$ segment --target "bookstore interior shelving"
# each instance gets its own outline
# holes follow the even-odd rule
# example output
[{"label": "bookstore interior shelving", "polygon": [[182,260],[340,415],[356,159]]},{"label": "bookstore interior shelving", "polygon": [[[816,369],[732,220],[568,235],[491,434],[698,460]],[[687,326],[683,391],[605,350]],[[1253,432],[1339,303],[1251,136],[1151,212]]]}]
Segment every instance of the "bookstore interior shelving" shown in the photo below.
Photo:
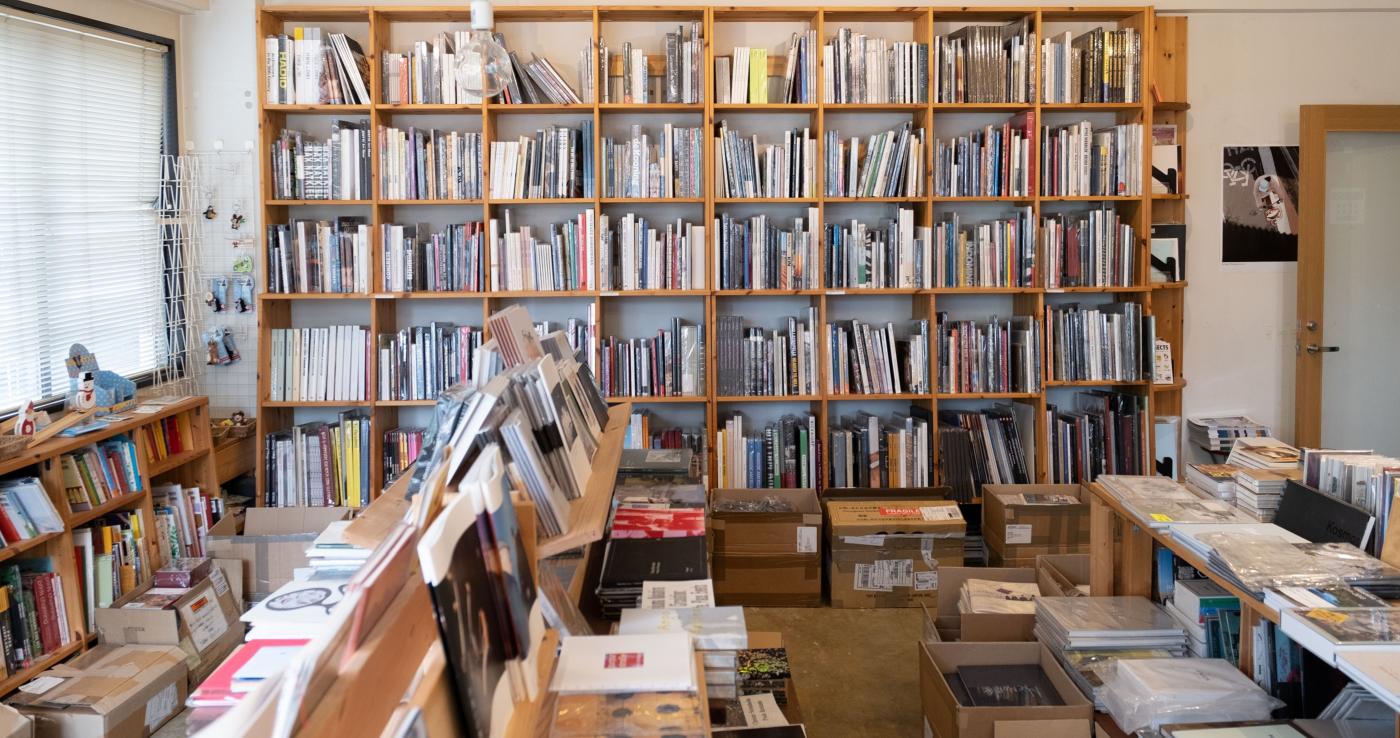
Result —
[{"label": "bookstore interior shelving", "polygon": [[[369,467],[372,495],[382,488],[384,431],[404,425],[426,425],[432,401],[374,399],[379,358],[372,348],[366,358],[370,400],[289,402],[271,399],[271,342],[273,329],[352,324],[367,328],[369,338],[435,320],[483,328],[487,316],[510,304],[525,304],[537,321],[593,320],[592,362],[605,338],[651,336],[677,318],[705,328],[705,385],[692,396],[613,398],[653,412],[658,425],[705,427],[711,449],[728,413],[738,410],[761,425],[786,413],[812,413],[822,442],[841,417],[865,410],[885,417],[918,406],[936,421],[940,410],[973,410],[1009,402],[1032,411],[1033,482],[1050,479],[1047,408],[1072,404],[1080,389],[1106,389],[1133,395],[1146,404],[1145,463],[1152,461],[1152,419],[1181,413],[1184,283],[1151,281],[1149,236],[1153,222],[1184,222],[1185,194],[1151,195],[1150,133],[1144,134],[1140,194],[1125,196],[1043,196],[1033,181],[1030,192],[1015,196],[934,196],[934,139],[959,136],[1025,113],[1034,127],[1090,121],[1095,128],[1133,122],[1150,132],[1154,123],[1177,123],[1178,143],[1185,144],[1185,18],[1156,16],[1151,7],[887,8],[798,8],[601,6],[497,7],[494,21],[512,49],[547,57],[572,84],[581,51],[596,70],[599,40],[619,49],[626,41],[646,51],[650,68],[661,68],[661,35],[694,22],[703,30],[703,103],[661,103],[589,102],[578,104],[389,104],[381,81],[380,58],[438,34],[470,28],[466,8],[273,6],[258,10],[259,39],[310,24],[357,39],[368,57],[370,105],[294,105],[270,103],[260,90],[261,151],[271,152],[284,128],[324,134],[333,119],[368,121],[370,131],[412,125],[480,133],[483,148],[553,125],[591,125],[595,191],[588,198],[528,199],[491,197],[492,157],[484,155],[481,199],[387,200],[375,188],[362,200],[278,200],[266,164],[261,193],[263,223],[357,215],[371,225],[367,291],[341,294],[272,293],[265,268],[259,296],[259,459],[265,459],[267,434],[348,410],[371,417]],[[1035,282],[1030,286],[837,289],[718,289],[713,225],[724,213],[743,218],[765,213],[782,222],[814,216],[811,232],[855,218],[872,225],[910,208],[917,226],[929,226],[954,213],[968,223],[1015,216],[1015,208],[1028,208],[1036,225],[1043,214],[1082,212],[1107,207],[1133,229],[1131,284],[1120,286],[1048,287],[1038,230]],[[841,27],[923,45],[966,25],[1012,23],[1023,18],[1039,39],[1100,27],[1136,29],[1142,45],[1137,102],[1043,103],[1039,70],[1032,75],[1030,103],[938,102],[931,73],[921,103],[722,103],[715,102],[715,61],[736,46],[779,48],[795,33],[811,31],[822,45]],[[1042,377],[1037,391],[939,393],[936,347],[929,349],[928,392],[863,395],[826,392],[825,372],[813,393],[777,397],[720,395],[716,318],[735,314],[771,331],[814,308],[820,326],[855,318],[880,326],[896,317],[928,320],[931,334],[939,312],[961,321],[1022,314],[1040,320]],[[381,224],[424,222],[434,226],[505,217],[508,210],[516,223],[543,225],[575,218],[583,211],[616,217],[635,212],[662,223],[683,219],[706,226],[703,289],[602,290],[596,269],[585,289],[562,291],[382,292],[384,264]],[[1155,319],[1156,336],[1172,345],[1173,382],[1154,385],[1151,371],[1136,381],[1055,381],[1047,372],[1046,307],[1073,302],[1091,305],[1131,301]],[[703,197],[637,198],[604,197],[599,153],[605,137],[620,135],[637,122],[650,129],[669,123],[703,128]],[[716,132],[721,122],[771,143],[774,129],[810,128],[816,148],[816,192],[801,198],[719,198],[714,164]],[[907,197],[830,197],[823,193],[826,132],[865,136],[907,123],[924,130],[922,195]],[[782,53],[769,51],[769,75],[783,76]],[[378,183],[382,165],[378,146],[371,146],[372,181]],[[820,328],[815,335],[820,366],[829,366]],[[938,469],[939,442],[930,428],[932,467]],[[267,486],[264,464],[257,465],[260,501]],[[711,452],[711,483],[719,483]]]}]

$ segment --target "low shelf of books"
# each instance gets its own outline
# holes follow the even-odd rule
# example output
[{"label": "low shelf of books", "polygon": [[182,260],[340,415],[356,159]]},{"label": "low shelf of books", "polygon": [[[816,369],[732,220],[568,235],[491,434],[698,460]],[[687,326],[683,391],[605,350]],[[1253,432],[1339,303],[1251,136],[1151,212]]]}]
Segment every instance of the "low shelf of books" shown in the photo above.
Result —
[{"label": "low shelf of books", "polygon": [[[1041,9],[638,7],[498,8],[495,31],[511,53],[515,81],[490,100],[472,96],[455,59],[470,17],[464,9],[273,7],[261,9],[263,142],[271,161],[262,196],[268,239],[260,308],[260,500],[265,504],[366,504],[413,461],[437,390],[472,376],[487,317],[510,304],[526,306],[544,330],[564,329],[612,401],[633,403],[625,445],[695,448],[714,486],[849,486],[872,481],[855,473],[854,453],[874,453],[897,466],[877,486],[952,485],[959,501],[976,502],[984,482],[1068,482],[1151,467],[1154,417],[1180,413],[1184,280],[1155,281],[1153,223],[1183,220],[1184,198],[1154,195],[1148,132],[1175,123],[1179,153],[1185,130],[1185,21],[1157,18],[1150,7]],[[280,472],[301,453],[332,457],[339,488],[306,490]],[[768,475],[755,460],[788,455],[805,475]],[[1126,452],[1081,447],[1076,439],[1103,430]],[[1155,338],[1165,342],[1173,372],[1154,384]],[[303,180],[291,176],[285,159],[294,151],[315,164]],[[991,456],[972,453],[976,442],[996,447]],[[1153,48],[1158,25],[1170,46]],[[297,51],[324,62],[296,64]]]},{"label": "low shelf of books", "polygon": [[130,411],[107,417],[92,426],[80,425],[28,448],[21,456],[0,462],[0,626],[6,647],[0,661],[0,694],[9,693],[39,673],[95,643],[94,611],[144,584],[158,567],[174,555],[170,540],[198,534],[191,526],[208,527],[211,514],[220,509],[210,436],[207,398],[195,397],[142,406],[140,413]]}]

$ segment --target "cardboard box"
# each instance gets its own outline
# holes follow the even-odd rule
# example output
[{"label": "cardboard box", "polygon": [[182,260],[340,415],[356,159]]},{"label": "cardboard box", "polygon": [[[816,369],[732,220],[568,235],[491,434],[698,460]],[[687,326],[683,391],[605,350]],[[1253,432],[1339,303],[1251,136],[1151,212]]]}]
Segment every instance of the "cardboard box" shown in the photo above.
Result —
[{"label": "cardboard box", "polygon": [[943,500],[886,499],[882,500],[831,500],[826,503],[828,526],[828,589],[832,607],[849,608],[892,607],[914,607],[921,603],[936,604],[938,600],[940,566],[961,566],[966,525],[955,502]]},{"label": "cardboard box", "polygon": [[44,672],[35,679],[53,677],[53,685],[42,693],[16,692],[7,703],[33,719],[38,738],[88,738],[95,735],[110,738],[146,738],[181,710],[187,695],[185,654],[180,648],[163,646],[101,645]]},{"label": "cardboard box", "polygon": [[249,600],[261,600],[291,580],[293,569],[308,566],[305,551],[329,523],[350,518],[351,509],[341,507],[310,507],[276,508],[253,507],[246,510],[245,517],[227,516],[211,528],[207,539],[206,554],[211,558],[238,559],[244,563],[243,588]]},{"label": "cardboard box", "polygon": [[[716,489],[710,495],[711,516],[709,533],[712,550],[711,572],[717,604],[755,606],[821,606],[822,600],[821,504],[814,489]],[[795,512],[715,512],[716,505],[726,500],[761,500],[767,497],[779,497],[792,503]]]},{"label": "cardboard box", "polygon": [[1087,596],[1090,579],[1090,557],[1086,554],[1066,554],[1064,555],[1050,555],[1037,557],[1036,567],[1038,584],[1043,596]]},{"label": "cardboard box", "polygon": [[983,613],[961,614],[958,605],[963,584],[967,579],[1028,583],[1037,583],[1037,572],[1029,568],[958,567],[948,567],[941,572],[940,581],[945,596],[939,599],[937,610],[940,629],[955,634],[955,639],[966,642],[1011,642],[1036,640],[1033,634],[1035,614]]},{"label": "cardboard box", "polygon": [[179,647],[188,655],[189,687],[198,686],[243,640],[245,625],[240,619],[241,610],[221,570],[195,585],[169,609],[129,609],[121,607],[144,594],[151,586],[142,587],[115,601],[111,607],[95,609],[96,628],[104,644],[161,645]]},{"label": "cardboard box", "polygon": [[945,486],[929,487],[890,488],[848,487],[826,488],[821,490],[821,498],[825,500],[848,499],[898,499],[902,498],[915,499],[951,499],[953,492],[952,488]]},{"label": "cardboard box", "polygon": [[0,704],[0,738],[34,738],[34,724],[32,719],[7,705]]},{"label": "cardboard box", "polygon": [[[923,714],[939,738],[1091,738],[1093,706],[1082,694],[1046,648],[1038,643],[919,643],[920,687]],[[1039,663],[1065,703],[1061,706],[1013,707],[973,707],[958,704],[943,674],[955,672],[960,665],[1018,665]]]},{"label": "cardboard box", "polygon": [[[1050,485],[985,485],[983,489],[983,513],[982,530],[987,544],[989,564],[996,566],[1019,566],[1034,567],[1034,558],[1039,555],[1089,552],[1089,492],[1081,486],[1068,484]],[[1069,496],[1079,501],[1074,504],[1032,504],[1026,496]]]}]

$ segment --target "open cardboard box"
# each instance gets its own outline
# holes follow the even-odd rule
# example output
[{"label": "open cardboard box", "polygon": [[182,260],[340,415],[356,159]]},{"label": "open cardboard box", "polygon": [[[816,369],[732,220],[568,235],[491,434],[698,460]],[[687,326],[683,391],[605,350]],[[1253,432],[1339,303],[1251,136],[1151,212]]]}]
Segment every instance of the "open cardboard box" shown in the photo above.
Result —
[{"label": "open cardboard box", "polygon": [[1038,556],[1036,563],[1037,582],[1043,597],[1085,596],[1090,580],[1090,558],[1088,554],[1061,554]]},{"label": "open cardboard box", "polygon": [[1035,615],[1029,614],[985,613],[961,614],[958,606],[964,581],[969,579],[1029,583],[1037,583],[1037,570],[1028,568],[965,567],[944,567],[940,577],[945,596],[939,598],[937,624],[940,632],[956,632],[956,639],[962,641],[999,642],[1034,641]]},{"label": "open cardboard box", "polygon": [[84,738],[91,735],[109,738],[146,738],[182,709],[187,694],[185,654],[180,648],[165,646],[117,646],[103,644],[45,671],[30,683],[50,676],[48,688],[39,693],[18,691],[7,702],[33,720],[37,734],[42,738]]},{"label": "open cardboard box", "polygon": [[[1090,738],[1093,706],[1083,695],[1047,649],[1038,643],[919,643],[918,647],[920,664],[920,689],[923,714],[939,738]],[[1019,665],[1039,664],[1065,703],[1061,706],[1011,707],[976,707],[961,705],[955,698],[944,675],[964,665]]]},{"label": "open cardboard box", "polygon": [[242,611],[222,570],[216,567],[210,577],[197,583],[169,609],[124,608],[124,605],[140,597],[151,587],[150,583],[113,602],[112,606],[95,609],[96,628],[104,644],[161,645],[180,647],[188,655],[189,683],[191,687],[199,685],[243,640],[245,624],[239,619]]},{"label": "open cardboard box", "polygon": [[[989,563],[994,566],[1017,567],[1033,567],[1036,556],[1072,553],[1087,553],[1089,542],[1089,490],[1078,484],[1018,484],[1014,485],[984,485],[984,494],[982,530],[986,541]],[[1075,504],[1032,504],[1026,501],[1025,495],[1066,496],[1080,500]]]},{"label": "open cardboard box", "polygon": [[716,601],[720,605],[771,606],[820,606],[822,602],[822,509],[816,491],[811,489],[715,489],[710,496],[711,511],[720,502],[727,500],[757,501],[769,497],[779,497],[793,504],[794,512],[712,512],[709,527],[712,556],[711,571]]},{"label": "open cardboard box", "polygon": [[293,569],[308,566],[305,551],[320,533],[332,522],[349,518],[352,510],[342,507],[300,507],[278,508],[253,507],[246,509],[244,517],[226,516],[209,530],[205,555],[218,559],[237,559],[243,562],[242,586],[249,600],[261,600],[293,579]]}]

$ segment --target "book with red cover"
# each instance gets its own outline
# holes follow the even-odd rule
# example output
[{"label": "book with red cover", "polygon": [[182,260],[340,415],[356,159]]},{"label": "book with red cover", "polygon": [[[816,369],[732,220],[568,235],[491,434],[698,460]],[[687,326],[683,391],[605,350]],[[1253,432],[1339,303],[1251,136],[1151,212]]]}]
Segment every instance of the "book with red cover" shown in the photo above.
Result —
[{"label": "book with red cover", "polygon": [[261,649],[271,647],[300,647],[308,643],[309,639],[268,639],[249,641],[240,646],[189,695],[185,705],[192,707],[227,707],[237,704],[247,692],[237,692],[233,690],[234,675]]},{"label": "book with red cover", "polygon": [[665,538],[699,536],[705,536],[704,510],[695,508],[654,509],[648,508],[620,507],[615,511],[609,537],[617,539],[630,538]]}]

